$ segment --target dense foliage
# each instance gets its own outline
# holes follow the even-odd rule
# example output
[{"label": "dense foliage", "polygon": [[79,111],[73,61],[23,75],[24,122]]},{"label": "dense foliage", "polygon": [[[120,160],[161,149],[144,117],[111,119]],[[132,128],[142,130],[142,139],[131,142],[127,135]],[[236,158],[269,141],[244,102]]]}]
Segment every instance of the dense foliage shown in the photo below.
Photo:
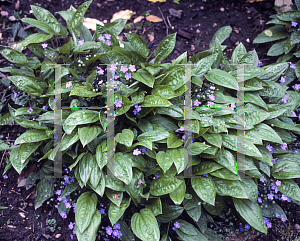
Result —
[{"label": "dense foliage", "polygon": [[[126,34],[128,41],[119,41],[117,37],[123,29],[127,20],[117,20],[104,26],[98,25],[94,35],[82,24],[82,19],[92,0],[83,4],[77,9],[73,8],[59,13],[66,22],[68,27],[61,25],[51,13],[41,7],[31,6],[36,19],[24,18],[23,22],[31,24],[43,31],[29,36],[19,44],[19,49],[4,48],[0,53],[14,65],[0,69],[11,74],[3,83],[12,87],[7,89],[3,96],[10,91],[14,93],[8,101],[9,112],[2,116],[0,121],[3,126],[14,121],[29,130],[19,136],[12,147],[1,141],[1,150],[12,150],[5,171],[12,167],[20,174],[29,162],[40,163],[39,172],[30,174],[26,184],[37,185],[36,209],[55,194],[60,203],[57,207],[62,217],[66,218],[72,208],[75,214],[75,223],[70,223],[79,240],[95,240],[105,212],[104,204],[108,204],[108,218],[111,226],[106,227],[106,234],[122,240],[169,240],[174,237],[180,240],[219,240],[206,223],[213,222],[212,216],[222,215],[234,207],[247,229],[251,227],[265,234],[270,226],[269,218],[276,216],[285,221],[286,215],[273,198],[300,203],[300,189],[293,179],[300,178],[299,155],[293,144],[300,131],[300,127],[294,123],[300,103],[300,94],[298,88],[289,90],[295,70],[292,63],[283,62],[261,67],[255,50],[247,52],[242,43],[237,46],[230,61],[223,52],[226,46],[220,44],[231,34],[231,27],[220,28],[210,43],[209,49],[195,55],[188,60],[186,51],[171,63],[161,63],[175,49],[176,33],[170,35],[161,42],[152,57],[146,42],[136,34]],[[107,82],[109,73],[113,75],[115,119],[114,123],[115,139],[115,177],[108,177],[108,128],[106,112],[109,108]],[[55,101],[55,64],[61,64],[61,106],[70,107],[61,111],[63,137],[61,141],[54,129]],[[55,178],[46,177],[53,174],[53,161],[60,150],[62,152],[63,168],[68,167],[64,180],[65,189],[55,190]],[[185,84],[191,76],[192,97],[191,130],[185,126]],[[269,183],[268,197],[263,200],[258,196],[259,181]],[[185,169],[189,167],[184,158],[188,155],[192,156],[192,178],[182,178]],[[243,105],[238,107],[237,93],[244,93]],[[36,56],[28,57],[22,53],[26,47]],[[286,78],[285,84],[275,83],[282,75]],[[245,154],[244,158],[237,159],[236,152]],[[187,64],[191,67],[191,74],[187,75]],[[67,39],[63,45],[59,44],[62,38]],[[241,130],[245,130],[244,135],[237,134]],[[83,109],[92,106],[100,109]],[[80,192],[78,200],[74,193]]]}]

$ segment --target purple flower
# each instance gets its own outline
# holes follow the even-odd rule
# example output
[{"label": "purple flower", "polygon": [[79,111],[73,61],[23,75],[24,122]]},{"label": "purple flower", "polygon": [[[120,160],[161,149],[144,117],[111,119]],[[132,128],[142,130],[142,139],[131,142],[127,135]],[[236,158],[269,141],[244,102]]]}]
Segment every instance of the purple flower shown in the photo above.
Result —
[{"label": "purple flower", "polygon": [[266,180],[264,177],[264,175],[262,179],[259,180],[264,183]]},{"label": "purple flower", "polygon": [[291,26],[292,25],[294,27],[296,27],[298,23],[296,22],[292,22]]},{"label": "purple flower", "polygon": [[100,41],[105,41],[105,37],[103,36],[101,36],[97,39]]},{"label": "purple flower", "polygon": [[137,104],[134,105],[134,106],[137,110],[138,112],[141,111],[141,106],[140,106]]},{"label": "purple flower", "polygon": [[242,227],[240,227],[240,231],[241,231],[245,228]]},{"label": "purple flower", "polygon": [[129,70],[133,72],[136,71],[135,66],[136,65],[130,65],[129,68]]},{"label": "purple flower", "polygon": [[43,49],[47,48],[48,44],[47,43],[43,43],[42,46]]},{"label": "purple flower", "polygon": [[275,196],[275,199],[279,199],[278,194],[275,194],[274,198]]},{"label": "purple flower", "polygon": [[297,154],[298,154],[300,153],[296,150],[292,151]]},{"label": "purple flower", "polygon": [[120,238],[122,235],[121,231],[118,231],[118,234],[115,236],[120,239]]},{"label": "purple flower", "polygon": [[245,229],[249,230],[250,229],[250,225],[248,224],[246,224],[245,227]]},{"label": "purple flower", "polygon": [[42,109],[46,110],[46,106],[43,106]]},{"label": "purple flower", "polygon": [[210,89],[215,90],[215,86],[210,86]]},{"label": "purple flower", "polygon": [[211,100],[215,100],[215,96],[216,95],[212,94],[210,95],[209,96],[210,101]]},{"label": "purple flower", "polygon": [[296,111],[291,111],[291,113],[295,116],[297,116],[295,112]]},{"label": "purple flower", "polygon": [[133,155],[137,155],[141,154],[140,150],[137,148],[133,150]]},{"label": "purple flower", "polygon": [[136,108],[133,112],[135,116],[136,115],[141,115],[139,114],[138,114],[138,110]]},{"label": "purple flower", "polygon": [[75,182],[75,178],[73,177],[70,178],[71,182]]},{"label": "purple flower", "polygon": [[143,154],[146,150],[145,146],[144,149],[143,147],[141,151]]},{"label": "purple flower", "polygon": [[62,199],[65,204],[68,202],[67,198],[65,197],[62,198]]},{"label": "purple flower", "polygon": [[182,137],[183,141],[185,139],[185,135],[183,135]]},{"label": "purple flower", "polygon": [[84,44],[84,40],[79,40],[78,43],[79,45],[83,45]]},{"label": "purple flower", "polygon": [[276,159],[272,159],[272,163],[275,164],[278,160],[278,158],[274,158]]},{"label": "purple flower", "polygon": [[121,107],[122,105],[122,101],[118,100],[114,103],[116,106],[117,107]]},{"label": "purple flower", "polygon": [[101,85],[103,82],[103,80],[102,80],[98,82],[98,85]]},{"label": "purple flower", "polygon": [[283,194],[282,193],[281,199],[285,201],[287,201],[287,196]]},{"label": "purple flower", "polygon": [[76,230],[74,229],[73,228],[72,234],[75,235],[76,234]]},{"label": "purple flower", "polygon": [[287,150],[288,148],[286,143],[283,143],[283,145],[281,145],[281,149],[283,150]]},{"label": "purple flower", "polygon": [[119,77],[116,73],[114,76],[114,79],[118,79]]},{"label": "purple flower", "polygon": [[262,203],[262,201],[261,197],[258,197],[257,201],[259,202],[257,203]]},{"label": "purple flower", "polygon": [[115,229],[120,229],[120,224],[116,223],[113,227]]},{"label": "purple flower", "polygon": [[210,101],[208,101],[207,104],[208,107],[212,107],[214,104],[214,102]]},{"label": "purple flower", "polygon": [[131,73],[126,73],[125,76],[126,80],[129,80],[131,77]]},{"label": "purple flower", "polygon": [[111,69],[110,70],[111,73],[115,72],[117,69],[116,65],[112,65]]},{"label": "purple flower", "polygon": [[180,223],[176,222],[174,224],[175,229],[176,228],[180,228]]},{"label": "purple flower", "polygon": [[60,196],[56,199],[59,201],[62,201],[62,198]]},{"label": "purple flower", "polygon": [[111,37],[111,35],[109,34],[104,34],[104,35],[106,39],[110,39]]},{"label": "purple flower", "polygon": [[157,174],[156,173],[155,178],[157,178],[161,175]]},{"label": "purple flower", "polygon": [[281,181],[278,180],[275,182],[276,186],[280,186],[281,185]]},{"label": "purple flower", "polygon": [[100,68],[97,72],[97,74],[102,75],[104,75],[104,70]]},{"label": "purple flower", "polygon": [[106,228],[106,233],[109,235],[111,235],[113,231],[111,227],[109,226],[107,227]]},{"label": "purple flower", "polygon": [[70,237],[73,241],[73,236],[74,235],[70,234]]},{"label": "purple flower", "polygon": [[15,93],[14,91],[14,99],[16,99],[17,95],[16,91]]},{"label": "purple flower", "polygon": [[280,80],[280,83],[282,83],[286,82],[284,77],[282,76]]},{"label": "purple flower", "polygon": [[33,111],[34,110],[30,107],[27,111],[28,113],[32,113]]},{"label": "purple flower", "polygon": [[67,202],[68,203],[65,203],[66,208],[71,208],[71,204]]},{"label": "purple flower", "polygon": [[290,68],[295,69],[296,67],[296,65],[290,62],[289,62],[290,64]]},{"label": "purple flower", "polygon": [[265,147],[272,153],[274,152],[274,151],[273,147],[269,144]]},{"label": "purple flower", "polygon": [[262,62],[260,61],[258,61],[258,67],[261,67],[262,66]]},{"label": "purple flower", "polygon": [[56,193],[57,195],[61,195],[61,190],[57,190]]},{"label": "purple flower", "polygon": [[111,43],[108,39],[105,44],[109,46],[111,45]]},{"label": "purple flower", "polygon": [[106,209],[102,208],[99,210],[100,214],[104,214],[105,212],[105,210]]},{"label": "purple flower", "polygon": [[207,173],[208,174],[204,174],[203,176],[208,177],[209,174]]},{"label": "purple flower", "polygon": [[67,215],[66,212],[62,211],[60,215],[61,215],[61,217],[65,219],[66,217],[67,219]]},{"label": "purple flower", "polygon": [[282,99],[283,102],[286,103],[287,103],[288,98],[286,97],[288,96],[284,96]]},{"label": "purple flower", "polygon": [[300,89],[300,84],[295,84],[295,89],[298,90]]},{"label": "purple flower", "polygon": [[121,66],[120,71],[124,73],[129,69],[125,66]]},{"label": "purple flower", "polygon": [[7,179],[9,177],[7,175],[3,175],[3,179]]},{"label": "purple flower", "polygon": [[282,215],[281,216],[281,220],[282,222],[286,222],[286,218]]},{"label": "purple flower", "polygon": [[273,200],[274,196],[274,194],[272,193],[268,193],[270,194],[267,194],[268,199]]},{"label": "purple flower", "polygon": [[200,104],[201,103],[197,100],[194,101],[194,106],[199,106]]},{"label": "purple flower", "polygon": [[113,235],[111,236],[116,237],[118,234],[118,230],[114,230],[113,233]]},{"label": "purple flower", "polygon": [[287,201],[290,202],[291,202],[291,198],[289,197],[287,197]]},{"label": "purple flower", "polygon": [[280,218],[280,215],[276,212],[275,214],[276,218]]},{"label": "purple flower", "polygon": [[74,227],[75,221],[74,223],[70,222],[69,226],[68,224],[69,229],[73,229]]}]

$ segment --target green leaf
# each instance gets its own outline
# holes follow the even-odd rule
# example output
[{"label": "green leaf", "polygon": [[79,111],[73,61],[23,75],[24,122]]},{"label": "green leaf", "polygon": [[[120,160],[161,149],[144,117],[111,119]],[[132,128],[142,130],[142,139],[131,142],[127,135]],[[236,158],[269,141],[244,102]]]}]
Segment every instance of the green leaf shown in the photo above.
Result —
[{"label": "green leaf", "polygon": [[84,155],[80,161],[78,166],[79,170],[80,178],[84,184],[85,186],[91,175],[92,167],[93,157],[91,153],[88,152],[86,155]]},{"label": "green leaf", "polygon": [[298,11],[288,11],[277,15],[278,19],[282,20],[283,21],[296,21],[299,17],[300,19],[300,12]]},{"label": "green leaf", "polygon": [[159,165],[163,170],[165,172],[172,166],[173,162],[173,161],[170,156],[170,152],[159,151],[156,156],[157,163],[159,164]]},{"label": "green leaf", "polygon": [[17,138],[14,145],[17,145],[21,143],[22,140],[22,143],[38,142],[39,141],[46,140],[51,138],[51,136],[48,136],[44,130],[29,130],[24,133]]},{"label": "green leaf", "polygon": [[216,190],[215,185],[211,177],[209,176],[207,177],[191,178],[191,183],[193,188],[198,196],[204,201],[212,205],[216,204],[215,203]]},{"label": "green leaf", "polygon": [[79,86],[75,87],[75,88],[71,90],[70,95],[71,96],[75,95],[73,96],[89,97],[93,97],[97,96],[102,95],[102,93],[96,92],[91,90],[89,87],[85,86]]},{"label": "green leaf", "polygon": [[3,57],[10,62],[18,64],[26,64],[27,62],[27,57],[23,54],[13,49],[7,48],[4,49],[0,51],[0,52]]},{"label": "green leaf", "polygon": [[129,198],[123,198],[122,203],[121,201],[120,207],[113,203],[110,204],[108,212],[108,216],[112,226],[120,219],[128,207],[129,207],[131,199]]},{"label": "green leaf", "polygon": [[181,139],[178,139],[178,138],[175,134],[171,133],[167,139],[167,144],[168,148],[176,148],[180,147],[183,143]]},{"label": "green leaf", "polygon": [[199,142],[193,142],[187,149],[189,152],[189,154],[194,155],[198,155],[202,153],[204,151],[210,147],[210,146],[204,144]]},{"label": "green leaf", "polygon": [[62,53],[69,54],[74,45],[74,43],[71,37],[69,37],[69,41],[62,46],[56,49],[58,51]]},{"label": "green leaf", "polygon": [[187,201],[184,205],[184,208],[190,217],[197,223],[201,215],[201,206],[196,198],[192,198],[192,199]]},{"label": "green leaf", "polygon": [[0,141],[0,151],[2,151],[10,149],[9,145],[4,142],[5,141]]},{"label": "green leaf", "polygon": [[258,204],[252,202],[248,200],[240,199],[233,198],[234,205],[236,209],[239,213],[251,226],[259,231],[264,233],[267,234],[267,228],[263,220],[262,213],[261,209]]},{"label": "green leaf", "polygon": [[70,135],[66,134],[64,135],[62,139],[61,148],[60,150],[62,151],[66,150],[79,140],[79,137],[77,133],[75,132],[71,133]]},{"label": "green leaf", "polygon": [[10,155],[10,160],[12,165],[16,171],[20,174],[29,161],[30,159],[29,157],[25,162],[21,163],[21,161],[19,157],[19,147],[20,149],[19,145],[18,147],[13,148]]},{"label": "green leaf", "polygon": [[151,198],[149,201],[148,205],[145,206],[145,208],[149,209],[154,215],[155,216],[160,215],[158,214],[162,214],[162,204],[160,198]]},{"label": "green leaf", "polygon": [[99,120],[99,113],[95,111],[89,110],[80,110],[75,112],[74,112],[68,116],[69,117],[65,120],[64,125],[77,125],[88,124],[93,123]]},{"label": "green leaf", "polygon": [[40,124],[38,123],[40,122],[33,121],[26,119],[15,119],[15,122],[21,126],[25,128],[32,128],[44,130],[48,130],[48,127],[44,125]]},{"label": "green leaf", "polygon": [[182,181],[176,178],[168,177],[158,177],[151,182],[150,187],[150,194],[154,195],[155,196],[159,196],[167,194],[177,189],[182,182]]},{"label": "green leaf", "polygon": [[117,36],[121,33],[125,26],[127,21],[127,19],[117,19],[110,23],[108,23],[103,27],[106,29],[110,31],[113,35]]},{"label": "green leaf", "polygon": [[120,228],[120,232],[121,230],[122,236],[120,238],[121,241],[135,241],[135,239],[133,234],[130,229],[127,225],[125,221],[121,220],[119,220]]},{"label": "green leaf", "polygon": [[125,159],[125,155],[119,152],[115,154],[115,175],[118,179],[122,181],[127,185],[129,185],[132,179],[132,167],[129,162],[128,164],[128,159]]},{"label": "green leaf", "polygon": [[278,190],[282,193],[289,197],[298,201],[300,201],[300,189],[298,185],[292,180],[282,180],[281,183],[281,185],[277,186]]},{"label": "green leaf", "polygon": [[136,71],[132,76],[132,78],[140,82],[141,82],[150,87],[153,88],[154,83],[155,79],[156,78],[149,73],[149,72],[144,69],[140,69]]},{"label": "green leaf", "polygon": [[102,46],[100,42],[88,41],[87,41],[82,44],[83,45],[78,45],[74,48],[73,53],[73,54],[82,53],[80,52],[85,52],[85,50],[88,50],[93,49],[97,51],[101,46]]},{"label": "green leaf", "polygon": [[95,211],[96,211],[97,197],[95,193],[91,194],[88,192],[84,192],[86,193],[81,194],[76,203],[75,218],[76,224],[78,228],[78,230],[82,233],[87,229],[90,224]]},{"label": "green leaf", "polygon": [[74,31],[76,30],[76,29],[82,21],[87,10],[89,6],[92,2],[92,0],[85,2],[81,5],[78,8],[75,13],[74,13],[70,22],[70,29]]},{"label": "green leaf", "polygon": [[141,107],[167,107],[172,105],[172,103],[167,100],[167,99],[160,96],[154,95],[147,95],[144,100],[142,104],[141,103]]},{"label": "green leaf", "polygon": [[30,18],[22,18],[21,21],[30,24],[38,28],[47,33],[52,35],[56,35],[55,31],[48,25],[46,23]]},{"label": "green leaf", "polygon": [[175,46],[176,38],[176,34],[178,33],[173,33],[162,40],[154,53],[155,58],[154,63],[158,63],[166,58],[173,50]]},{"label": "green leaf", "polygon": [[[278,96],[280,97],[281,97],[285,94],[285,90],[283,91],[280,89],[284,89],[283,88],[279,83],[274,83],[270,81],[277,81],[282,74],[288,69],[289,65],[288,63],[279,63],[277,64],[270,65],[265,67],[266,72],[267,73],[257,77],[267,82],[269,86],[265,87],[266,88],[275,88],[272,86],[277,86],[277,90],[275,90],[275,93],[278,95],[278,93],[282,93],[283,92],[282,96]],[[264,92],[262,91],[259,92],[260,95],[262,94],[260,92]],[[280,90],[280,92],[278,92],[278,90],[279,88]],[[277,97],[276,95],[275,97]]]},{"label": "green leaf", "polygon": [[34,153],[38,147],[43,143],[41,142],[37,143],[33,142],[35,143],[25,143],[20,145],[19,152],[19,158],[22,165],[29,157],[31,157],[32,153]]},{"label": "green leaf", "polygon": [[1,117],[0,120],[0,125],[6,125],[11,124],[14,120],[14,119],[11,115],[10,113],[7,113]]},{"label": "green leaf", "polygon": [[263,100],[259,95],[257,92],[253,93],[248,93],[247,91],[244,95],[244,102],[247,103],[252,103],[258,105],[256,106],[260,106],[267,110],[267,108],[266,104]]},{"label": "green leaf", "polygon": [[122,133],[118,133],[115,137],[115,141],[127,146],[128,147],[132,146],[132,144],[134,137],[134,133],[129,129],[124,129],[123,128]]},{"label": "green leaf", "polygon": [[172,88],[170,86],[164,85],[157,85],[152,89],[151,94],[151,95],[162,96],[164,98],[168,99],[176,97],[176,95]]},{"label": "green leaf", "polygon": [[169,153],[170,159],[173,160],[174,163],[176,167],[177,171],[177,173],[181,173],[186,167],[186,165],[189,163],[185,163],[185,155],[187,154],[187,150],[184,148],[176,148],[178,149],[173,149],[167,150],[167,153]]},{"label": "green leaf", "polygon": [[205,134],[201,136],[209,143],[220,148],[221,148],[222,144],[222,136],[219,134],[205,133]]},{"label": "green leaf", "polygon": [[203,77],[203,76],[210,68],[215,61],[217,57],[218,54],[214,54],[200,60],[200,61],[195,64],[195,69],[192,68],[192,75],[193,75],[199,78]]},{"label": "green leaf", "polygon": [[153,110],[154,113],[165,114],[163,115],[168,115],[175,118],[177,117],[178,118],[182,118],[184,117],[184,113],[182,109],[178,106],[176,105],[172,105],[168,107],[158,107]]},{"label": "green leaf", "polygon": [[164,131],[148,131],[138,136],[138,141],[140,141],[149,140],[153,142],[154,141],[158,141],[162,140],[166,138],[168,138],[169,134],[170,133],[166,131],[162,132]]},{"label": "green leaf", "polygon": [[170,193],[169,194],[170,198],[171,198],[175,205],[180,205],[184,199],[186,192],[186,185],[184,179],[179,179],[183,181],[179,186],[177,189]]},{"label": "green leaf", "polygon": [[50,35],[45,33],[34,33],[36,34],[32,34],[27,37],[26,38],[25,40],[19,43],[19,47],[24,47],[30,44],[37,43],[45,42],[46,41],[52,38],[53,36],[54,35]]},{"label": "green leaf", "polygon": [[233,76],[226,72],[222,70],[218,69],[211,69],[213,70],[209,70],[205,76],[205,77],[208,81],[213,83],[219,85],[226,87],[230,89],[238,90],[238,87],[236,79]]},{"label": "green leaf", "polygon": [[66,186],[62,192],[60,196],[62,197],[62,198],[67,196],[74,192],[75,191],[76,191],[79,186],[77,182],[72,182],[72,183]]},{"label": "green leaf", "polygon": [[215,159],[217,163],[221,164],[222,165],[231,171],[232,173],[237,174],[236,165],[236,160],[234,156],[230,151],[226,150],[222,151],[224,152],[219,152],[221,155]]},{"label": "green leaf", "polygon": [[237,198],[247,199],[248,197],[247,193],[245,191],[244,186],[242,182],[237,180],[233,180],[217,179],[217,177],[214,181],[216,188],[216,193],[221,196],[229,196]]},{"label": "green leaf", "polygon": [[81,233],[77,223],[75,224],[76,236],[78,240],[79,241],[94,241],[96,240],[97,232],[101,222],[101,215],[99,211],[97,210],[96,210],[93,215],[90,222],[89,226],[87,227],[83,233]]},{"label": "green leaf", "polygon": [[16,87],[17,87],[21,90],[34,96],[38,96],[42,95],[43,91],[42,87],[39,85],[33,77],[19,76],[9,76],[8,79],[12,81]]},{"label": "green leaf", "polygon": [[[102,143],[97,146],[96,151],[96,159],[99,167],[102,171],[102,169],[107,163],[107,154],[106,149],[107,141],[103,141]],[[105,147],[105,152],[104,150]]]},{"label": "green leaf", "polygon": [[145,208],[140,211],[140,213],[134,213],[134,214],[131,219],[131,227],[133,231],[133,232],[137,237],[143,241],[149,241],[147,240],[155,241],[159,241],[160,237],[160,233],[157,221],[154,215],[149,209]]},{"label": "green leaf", "polygon": [[[53,15],[47,10],[43,8],[33,5],[31,5],[31,10],[32,8],[33,13],[39,22],[44,23],[50,27],[56,34],[54,35],[58,35],[59,34],[61,30],[60,27],[61,25]],[[44,30],[45,29],[41,29],[43,30],[46,32],[48,32]],[[37,25],[31,24],[35,26]],[[40,27],[38,26],[37,26],[38,28]]]},{"label": "green leaf", "polygon": [[160,222],[165,223],[167,223],[179,217],[182,213],[184,209],[183,207],[175,205],[169,205],[165,204],[164,206],[163,204],[163,214],[157,216],[157,220]]},{"label": "green leaf", "polygon": [[79,127],[78,130],[78,135],[81,142],[82,143],[83,147],[94,140],[102,131],[102,130],[99,126],[93,125],[90,127]]},{"label": "green leaf", "polygon": [[263,123],[259,123],[261,124],[256,125],[254,131],[257,131],[257,134],[264,140],[275,142],[281,144],[283,144],[283,142],[279,135],[269,126]]},{"label": "green leaf", "polygon": [[251,50],[253,51],[250,51],[244,55],[240,61],[240,64],[250,64],[246,66],[251,67],[257,67],[258,65],[258,56],[256,51],[255,50]]},{"label": "green leaf", "polygon": [[255,38],[253,42],[254,44],[263,43],[274,41],[279,39],[285,36],[286,35],[286,31],[285,26],[277,25],[276,25],[272,27],[268,29],[267,29],[262,32]]},{"label": "green leaf", "polygon": [[218,43],[223,43],[226,38],[229,37],[230,33],[232,32],[232,28],[229,26],[225,26],[218,29],[210,43],[209,46],[210,50],[212,48],[216,48]]},{"label": "green leaf", "polygon": [[198,165],[194,167],[193,168],[193,175],[202,175],[208,173],[213,172],[219,169],[221,169],[224,167],[212,161],[204,161],[206,162],[202,162]]},{"label": "green leaf", "polygon": [[281,179],[285,179],[300,178],[300,168],[299,161],[296,161],[298,157],[296,157],[297,155],[288,154],[284,154],[277,157],[278,161],[273,166],[271,170],[272,176]]},{"label": "green leaf", "polygon": [[240,63],[240,61],[245,54],[247,53],[246,49],[242,43],[240,43],[235,49],[232,54],[231,60],[231,64],[236,64]]},{"label": "green leaf", "polygon": [[54,192],[52,182],[51,184],[51,180],[44,178],[38,183],[37,188],[37,195],[35,198],[35,210],[40,207],[41,207],[44,202],[53,196]]},{"label": "green leaf", "polygon": [[138,52],[142,54],[142,56],[146,58],[148,56],[149,52],[148,44],[145,42],[143,38],[136,34],[130,33],[125,33],[125,35],[131,44]]}]

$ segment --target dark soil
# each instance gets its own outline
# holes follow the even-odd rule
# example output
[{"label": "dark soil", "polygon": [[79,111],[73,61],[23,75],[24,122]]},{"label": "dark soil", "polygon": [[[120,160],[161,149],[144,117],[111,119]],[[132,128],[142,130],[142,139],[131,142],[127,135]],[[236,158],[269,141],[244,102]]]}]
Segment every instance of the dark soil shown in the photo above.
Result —
[{"label": "dark soil", "polygon": [[[168,34],[178,32],[175,49],[164,62],[170,62],[186,51],[190,56],[207,49],[214,34],[221,27],[229,25],[235,30],[223,44],[228,46],[225,50],[228,57],[231,57],[232,52],[238,43],[242,42],[248,51],[256,49],[260,60],[267,64],[275,60],[265,55],[271,44],[263,44],[257,45],[253,44],[253,40],[264,28],[269,16],[275,13],[274,8],[274,0],[267,0],[250,4],[245,1],[229,0],[209,0],[205,2],[200,0],[181,0],[179,5],[170,0],[164,3],[152,3],[145,0],[126,1],[116,0],[104,1],[94,0],[86,13],[86,17],[95,18],[101,21],[107,20],[109,22],[115,12],[128,9],[135,13],[127,23],[132,23],[134,18],[147,12],[162,18],[159,7],[167,21],[167,16],[173,29],[168,26]],[[0,203],[9,209],[0,210],[0,240],[70,240],[70,232],[68,225],[71,221],[70,214],[66,220],[62,219],[54,205],[45,203],[42,207],[36,210],[34,208],[34,196],[35,190],[34,186],[27,190],[25,187],[17,188],[18,173],[12,168],[7,173],[8,179],[0,178]],[[144,19],[139,24],[135,24],[132,29],[125,29],[121,36],[126,40],[124,33],[129,32],[135,33],[143,37],[149,45],[151,54],[167,35],[166,23],[162,22],[151,25]],[[49,10],[65,26],[64,20],[55,12],[66,10],[72,5],[76,8],[85,1],[81,0],[76,1],[66,0],[20,0],[19,11],[22,10],[21,17],[34,17],[30,13],[30,6],[39,3],[41,7]],[[14,124],[7,126],[0,126],[0,133],[4,141],[8,140],[12,143],[17,137],[17,133],[22,133],[26,130]],[[11,30],[5,32],[5,28],[12,26],[13,22],[9,21],[7,17],[0,17],[2,37],[0,44],[6,46],[11,44]],[[1,11],[7,11],[11,17],[14,12],[17,0],[1,0]],[[269,228],[269,234],[254,238],[256,240],[281,240],[281,234]],[[299,223],[299,206],[295,207],[290,207],[291,213],[288,217],[294,224]],[[62,230],[56,230],[53,234],[47,227],[47,219],[56,219],[57,225]],[[5,161],[9,156],[7,152],[1,154],[0,174],[2,174],[5,166]],[[181,18],[171,16],[169,12],[170,7],[183,12]],[[150,32],[154,32],[154,41],[150,42],[147,36]],[[1,58],[0,67],[8,66],[8,62]],[[282,206],[287,209],[286,201]],[[21,41],[21,38],[14,41]],[[37,220],[35,215],[39,215]]]}]

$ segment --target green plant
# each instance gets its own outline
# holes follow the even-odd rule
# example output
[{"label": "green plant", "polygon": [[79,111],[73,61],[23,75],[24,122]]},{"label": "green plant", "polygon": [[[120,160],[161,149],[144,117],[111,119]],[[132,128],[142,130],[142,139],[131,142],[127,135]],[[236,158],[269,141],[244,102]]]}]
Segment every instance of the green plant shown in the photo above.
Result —
[{"label": "green plant", "polygon": [[55,232],[56,226],[56,220],[54,219],[49,219],[48,222],[48,226],[49,224],[48,228],[49,228],[51,232]]},{"label": "green plant", "polygon": [[[71,208],[71,198],[76,201],[75,218],[75,227],[78,240],[95,240],[99,226],[105,217],[114,228],[121,240],[131,240],[135,236],[142,240],[174,240],[177,236],[182,240],[220,240],[213,228],[214,216],[223,215],[222,210],[234,209],[242,220],[260,232],[267,233],[268,215],[274,211],[267,198],[261,206],[257,203],[259,180],[265,180],[271,186],[277,177],[282,185],[277,185],[280,192],[296,202],[300,202],[300,188],[292,179],[300,177],[299,155],[286,148],[292,146],[296,134],[300,134],[300,127],[293,122],[294,114],[300,104],[299,90],[291,90],[275,82],[291,68],[286,62],[258,68],[259,61],[255,50],[247,52],[242,43],[237,46],[230,61],[222,51],[227,47],[220,44],[231,34],[231,27],[220,28],[210,43],[208,50],[198,53],[187,60],[187,51],[171,63],[161,63],[175,48],[176,32],[163,39],[151,58],[147,43],[137,34],[125,34],[129,42],[122,41],[124,48],[120,47],[116,36],[121,34],[127,20],[117,20],[104,26],[98,25],[94,36],[82,24],[82,19],[91,1],[87,1],[76,10],[71,6],[69,10],[58,12],[67,23],[67,28],[60,24],[47,10],[32,5],[33,12],[38,20],[22,19],[46,32],[31,35],[20,43],[17,50],[6,48],[0,52],[5,58],[14,63],[13,67],[2,68],[12,75],[7,78],[14,83],[13,90],[20,89],[19,95],[26,96],[24,103],[26,107],[20,107],[13,97],[8,105],[9,112],[2,116],[0,122],[8,124],[15,120],[20,126],[30,129],[18,137],[13,146],[2,143],[3,149],[11,149],[10,159],[5,170],[13,166],[19,174],[30,161],[39,163],[39,171],[32,176],[32,185],[39,178],[35,208],[39,207],[54,195],[55,178],[45,178],[54,172],[53,162],[58,151],[62,152],[63,166],[73,170],[76,180],[72,183],[65,176],[65,188],[56,192],[61,202],[57,207],[62,217],[66,218]],[[54,124],[55,96],[61,93],[61,105],[71,108],[62,110],[61,120],[63,136],[60,142]],[[55,64],[61,64],[61,92],[56,91],[54,82]],[[187,84],[191,84],[192,111],[188,114],[185,93]],[[109,146],[115,146],[114,176],[109,175],[113,165]],[[107,216],[101,216],[105,210],[97,210],[101,202],[109,205]],[[109,118],[114,121],[114,136],[108,136]],[[21,51],[26,45],[36,57],[27,57]],[[192,176],[184,179],[185,169],[192,166]],[[100,105],[101,110],[85,110],[81,108]],[[244,104],[236,97],[244,89]],[[246,158],[236,158],[235,152],[244,153]],[[113,230],[109,225],[105,232],[112,236]],[[52,232],[55,223],[52,218],[49,224]],[[184,123],[190,113],[191,124]],[[243,134],[237,138],[238,130],[246,130]],[[191,158],[191,162],[186,162],[187,153]],[[111,70],[114,78],[108,78]],[[35,152],[44,153],[34,157]],[[80,197],[74,197],[77,190]],[[115,96],[111,95],[113,87]],[[241,104],[243,108],[235,108]],[[191,77],[191,83],[186,80]]]},{"label": "green plant", "polygon": [[300,74],[300,64],[299,60],[300,56],[300,33],[299,29],[300,21],[299,23],[300,13],[300,0],[295,0],[295,5],[291,5],[292,10],[278,14],[270,16],[271,20],[266,24],[276,24],[273,26],[265,30],[261,33],[254,39],[253,43],[265,43],[270,42],[277,41],[269,50],[267,54],[269,56],[280,56],[277,61],[277,63],[285,62],[287,61],[296,62],[296,70],[291,73],[299,78]]}]

